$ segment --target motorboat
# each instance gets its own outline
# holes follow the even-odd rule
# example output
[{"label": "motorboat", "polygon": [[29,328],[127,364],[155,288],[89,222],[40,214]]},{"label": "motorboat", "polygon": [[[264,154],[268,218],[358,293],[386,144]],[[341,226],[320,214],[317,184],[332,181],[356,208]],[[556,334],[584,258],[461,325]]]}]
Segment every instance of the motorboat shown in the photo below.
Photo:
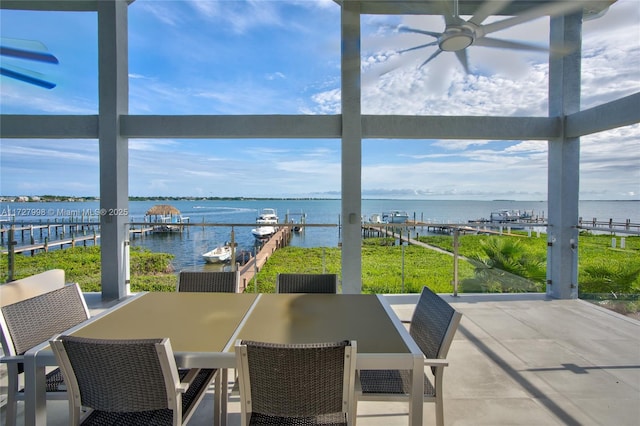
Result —
[{"label": "motorboat", "polygon": [[277,229],[276,227],[272,226],[261,226],[251,230],[251,232],[254,236],[255,238],[262,239],[266,239],[270,237],[276,233]]},{"label": "motorboat", "polygon": [[278,217],[275,209],[268,208],[264,208],[261,212],[257,219],[256,223],[270,223],[277,224],[279,219]]},{"label": "motorboat", "polygon": [[408,221],[409,215],[404,211],[394,210],[387,212],[383,213],[382,217],[382,221],[386,223],[404,223]]},{"label": "motorboat", "polygon": [[257,227],[251,230],[251,232],[255,238],[261,239],[265,239],[270,237],[275,234],[278,228],[276,225],[278,224],[278,218],[277,214],[275,210],[270,208],[264,208],[256,220]]},{"label": "motorboat", "polygon": [[370,223],[376,224],[380,224],[382,223],[382,219],[380,214],[375,213],[370,216]]},{"label": "motorboat", "polygon": [[230,260],[232,255],[232,247],[229,245],[223,245],[219,246],[212,250],[207,252],[202,255],[207,263],[222,263],[226,262]]},{"label": "motorboat", "polygon": [[500,210],[496,210],[491,212],[490,217],[490,222],[495,223],[505,223],[516,222],[532,218],[530,213],[517,210],[502,209]]}]

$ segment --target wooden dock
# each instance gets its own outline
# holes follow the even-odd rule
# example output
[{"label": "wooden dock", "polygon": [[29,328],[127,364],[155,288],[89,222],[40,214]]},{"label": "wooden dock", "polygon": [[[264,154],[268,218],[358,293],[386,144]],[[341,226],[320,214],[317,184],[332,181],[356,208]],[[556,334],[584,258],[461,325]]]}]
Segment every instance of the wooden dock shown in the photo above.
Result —
[{"label": "wooden dock", "polygon": [[[0,226],[0,246],[9,247],[13,238],[12,253],[34,253],[39,250],[47,251],[56,247],[63,248],[67,246],[74,247],[80,243],[85,246],[91,241],[95,246],[100,236],[99,230],[101,226],[96,222],[68,223],[52,222],[42,223],[12,223],[9,227]],[[132,238],[146,235],[154,230],[151,225],[136,227],[132,226],[129,231]],[[3,248],[0,253],[8,255],[9,249]]]},{"label": "wooden dock", "polygon": [[[44,242],[24,245],[18,247],[14,247],[12,251],[16,254],[20,253],[31,252],[32,256],[37,250],[44,250],[46,253],[50,248],[57,247],[62,247],[66,245],[74,247],[80,243],[85,246],[88,244],[86,243],[92,241],[95,246],[101,235],[94,233],[91,235],[80,235],[49,241],[46,238]],[[8,250],[3,249],[2,254],[4,255],[8,254]]]},{"label": "wooden dock", "polygon": [[[427,223],[410,221],[402,224],[362,224],[362,233],[363,237],[382,237],[395,235],[398,240],[411,234],[412,230],[415,231],[416,239],[419,234],[416,228],[424,229],[428,232],[443,234],[451,234],[457,230],[463,234],[483,234],[504,235],[522,237],[522,234],[515,234],[510,232],[510,227],[506,225],[497,230],[489,228],[485,226],[462,224]],[[531,227],[536,226],[543,226],[547,224],[540,224],[536,225],[527,225]]]},{"label": "wooden dock", "polygon": [[288,245],[291,238],[291,227],[287,226],[279,228],[277,232],[263,245],[258,253],[247,263],[239,267],[239,292],[243,292],[247,287],[256,274],[256,273],[260,271],[271,255],[278,249]]},{"label": "wooden dock", "polygon": [[11,231],[13,232],[15,238],[20,238],[23,242],[28,239],[34,239],[37,234],[41,240],[47,236],[50,240],[52,236],[63,236],[73,234],[91,232],[99,228],[99,223],[95,222],[84,222],[80,223],[70,222],[47,222],[25,223],[14,223],[0,225],[0,244],[4,245],[5,241]]}]

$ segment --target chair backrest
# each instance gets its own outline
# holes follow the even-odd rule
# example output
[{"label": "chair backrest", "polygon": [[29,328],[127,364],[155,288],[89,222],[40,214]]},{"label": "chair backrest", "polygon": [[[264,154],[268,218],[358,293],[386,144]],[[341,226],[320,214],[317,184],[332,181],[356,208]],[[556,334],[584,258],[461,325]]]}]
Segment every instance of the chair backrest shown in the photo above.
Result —
[{"label": "chair backrest", "polygon": [[277,275],[276,286],[276,293],[337,293],[337,274],[286,274],[282,273]]},{"label": "chair backrest", "polygon": [[65,286],[65,271],[61,269],[53,269],[21,279],[13,281],[0,285],[0,307],[12,304],[22,300],[27,299]]},{"label": "chair backrest", "polygon": [[180,381],[169,339],[142,339],[116,340],[84,338],[64,335],[51,339],[51,345],[66,381],[70,395],[79,405],[106,412],[135,412],[177,408],[175,397]]},{"label": "chair backrest", "polygon": [[89,311],[78,284],[70,284],[62,287],[0,308],[0,328],[2,328],[3,346],[6,355],[21,355],[28,350],[48,340],[53,336],[81,323],[89,318]]},{"label": "chair backrest", "polygon": [[338,413],[346,419],[355,414],[355,367],[357,350],[355,341],[347,341],[332,343],[302,344],[277,344],[247,341],[238,341],[236,345],[236,356],[240,383],[241,405],[243,418],[250,413],[258,413],[262,415],[282,417],[308,417]]},{"label": "chair backrest", "polygon": [[445,359],[462,315],[455,310],[452,306],[439,296],[424,286],[422,292],[413,314],[410,327],[410,333],[427,359]]},{"label": "chair backrest", "polygon": [[176,290],[180,292],[229,292],[233,293],[238,292],[239,275],[237,271],[226,272],[222,271],[181,271],[179,275],[178,282]]}]

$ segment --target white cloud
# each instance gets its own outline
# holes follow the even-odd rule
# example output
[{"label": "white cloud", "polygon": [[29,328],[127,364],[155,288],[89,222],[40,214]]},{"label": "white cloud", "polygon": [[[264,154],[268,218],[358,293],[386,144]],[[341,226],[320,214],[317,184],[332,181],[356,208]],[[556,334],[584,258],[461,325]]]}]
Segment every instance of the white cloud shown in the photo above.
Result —
[{"label": "white cloud", "polygon": [[[311,1],[136,1],[130,7],[130,114],[340,114],[341,104],[339,58],[339,7],[333,0]],[[547,116],[548,67],[545,55],[471,46],[468,50],[472,74],[467,76],[453,53],[444,53],[423,67],[418,66],[433,52],[433,47],[400,54],[396,51],[432,41],[419,34],[393,32],[398,23],[440,32],[444,28],[443,17],[391,16],[363,16],[363,114]],[[130,194],[135,195],[189,195],[211,195],[211,181],[228,196],[308,194],[340,195],[340,141],[221,140],[135,139],[130,141]],[[444,140],[440,141],[391,141],[381,154],[363,145],[363,192],[364,196],[545,199],[547,188],[547,143],[543,141],[498,141]],[[618,0],[604,17],[583,24],[582,109],[586,109],[640,91],[640,11],[637,0]],[[1,141],[3,184],[45,193],[36,188],[83,188],[84,194],[96,194],[99,183],[97,141]],[[581,138],[581,193],[598,197],[637,197],[640,192],[640,126],[636,125]],[[51,91],[2,83],[2,105],[4,113],[96,114],[98,109],[96,76],[87,75],[93,86],[65,84]],[[492,37],[546,44],[548,36],[548,22],[540,20],[496,33]],[[74,177],[43,179],[39,171],[21,161],[26,155],[51,161],[40,163],[49,172],[74,169]],[[11,174],[23,176],[21,184],[4,178]],[[96,52],[88,50],[84,62],[91,62]],[[271,41],[268,48],[256,47],[257,41]],[[82,69],[73,68],[73,72],[84,75]]]}]

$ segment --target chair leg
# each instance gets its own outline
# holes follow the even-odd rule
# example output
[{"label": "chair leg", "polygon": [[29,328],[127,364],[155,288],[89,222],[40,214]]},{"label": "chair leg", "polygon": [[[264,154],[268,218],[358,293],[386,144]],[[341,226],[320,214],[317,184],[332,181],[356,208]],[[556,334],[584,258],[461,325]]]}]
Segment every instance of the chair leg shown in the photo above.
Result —
[{"label": "chair leg", "polygon": [[7,400],[5,408],[6,414],[6,426],[15,426],[17,419],[17,404],[18,382],[18,371],[17,364],[13,363],[9,363],[7,366]]},{"label": "chair leg", "polygon": [[353,402],[351,405],[351,409],[349,413],[348,412],[349,418],[349,423],[347,423],[351,426],[355,426],[357,421],[357,407],[358,399],[356,396],[354,399],[353,397]]},{"label": "chair leg", "polygon": [[229,382],[228,384],[229,376],[229,369],[223,369],[219,372],[221,383],[222,383],[220,397],[220,405],[221,409],[220,414],[220,426],[226,426],[227,422],[228,410],[228,390]]},{"label": "chair leg", "polygon": [[441,367],[436,373],[435,379],[435,396],[436,426],[444,426],[444,422],[443,391],[442,386],[443,372]]},{"label": "chair leg", "polygon": [[444,426],[444,417],[442,401],[440,398],[437,398],[435,409],[436,411],[436,425],[439,426]]}]

